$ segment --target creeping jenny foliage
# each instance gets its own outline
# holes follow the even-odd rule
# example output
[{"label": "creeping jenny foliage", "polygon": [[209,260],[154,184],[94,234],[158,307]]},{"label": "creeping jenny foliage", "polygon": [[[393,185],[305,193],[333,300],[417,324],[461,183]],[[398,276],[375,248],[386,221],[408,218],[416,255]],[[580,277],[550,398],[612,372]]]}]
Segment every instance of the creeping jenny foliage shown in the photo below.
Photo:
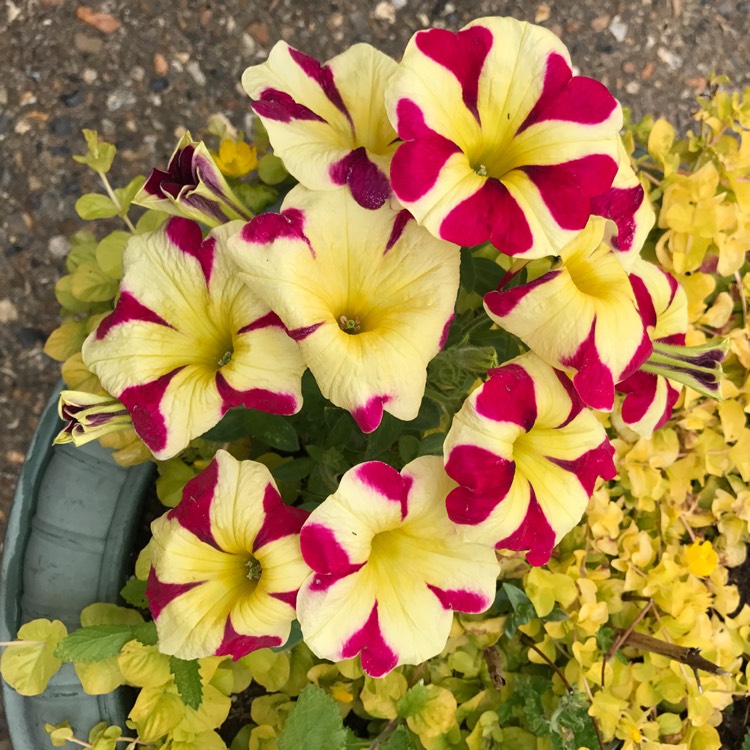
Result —
[{"label": "creeping jenny foliage", "polygon": [[[659,217],[643,254],[675,275],[688,293],[690,315],[689,346],[720,336],[730,341],[720,402],[686,390],[668,423],[649,439],[638,437],[616,417],[601,416],[615,444],[619,478],[596,489],[584,519],[559,545],[547,566],[532,569],[518,553],[501,553],[501,579],[493,606],[483,615],[456,614],[448,643],[440,655],[419,666],[400,666],[379,680],[364,675],[357,660],[323,663],[301,642],[279,651],[265,649],[241,658],[210,657],[187,662],[158,653],[153,626],[142,617],[150,550],[144,549],[122,594],[130,608],[101,604],[83,611],[80,629],[68,635],[61,623],[39,620],[24,625],[0,662],[3,677],[22,694],[39,694],[63,661],[72,661],[86,690],[97,695],[127,684],[139,689],[126,729],[97,725],[87,739],[95,750],[136,747],[134,740],[169,750],[333,750],[368,747],[383,750],[575,750],[579,748],[718,750],[721,711],[749,687],[750,612],[729,580],[730,569],[744,562],[750,533],[750,331],[747,300],[750,295],[750,92],[728,95],[712,82],[710,95],[700,100],[695,130],[682,139],[666,120],[629,122],[623,139]],[[309,375],[303,381],[306,411],[289,419],[236,409],[179,457],[159,464],[158,497],[173,508],[185,483],[208,464],[220,445],[236,456],[266,463],[288,503],[300,496],[311,507],[334,490],[342,473],[361,460],[382,459],[399,468],[419,455],[440,453],[449,421],[480,373],[518,353],[516,341],[475,314],[484,293],[495,288],[504,274],[494,252],[481,247],[462,251],[461,284],[452,344],[430,363],[426,395],[418,418],[407,426],[390,416],[368,437],[354,430],[351,415],[325,402]],[[115,150],[87,132],[88,154],[80,159],[103,177],[107,194],[82,196],[77,205],[81,218],[119,217],[125,222],[100,239],[89,229],[75,234],[65,274],[56,287],[64,321],[47,342],[46,353],[62,362],[67,387],[97,393],[102,387],[81,361],[80,344],[112,308],[122,271],[121,256],[129,235],[158,227],[167,215],[149,210],[133,224],[128,205],[142,177],[115,191],[105,181]],[[220,122],[211,126],[222,142],[216,161],[251,210],[266,208],[288,178],[260,131],[251,147]],[[130,429],[103,438],[124,465],[146,460],[148,453]],[[232,696],[246,692],[248,709],[235,718],[236,738],[217,733],[230,715]],[[63,746],[87,728],[47,727],[54,746]],[[685,655],[699,653],[718,669],[694,671]],[[637,632],[659,640],[658,652],[628,636],[634,622]],[[533,262],[516,281],[539,274]]]}]

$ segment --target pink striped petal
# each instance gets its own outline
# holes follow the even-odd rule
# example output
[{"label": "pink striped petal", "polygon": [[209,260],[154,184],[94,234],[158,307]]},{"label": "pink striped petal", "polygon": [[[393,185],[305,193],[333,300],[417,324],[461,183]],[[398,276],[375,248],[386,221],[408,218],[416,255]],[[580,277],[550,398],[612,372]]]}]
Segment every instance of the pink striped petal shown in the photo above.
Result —
[{"label": "pink striped petal", "polygon": [[[83,359],[108,392],[118,398],[130,412],[136,433],[159,460],[174,456],[191,441],[213,427],[230,408],[241,406],[284,415],[296,413],[301,405],[301,376],[304,366],[296,343],[288,337],[282,324],[235,275],[226,247],[229,235],[241,228],[239,223],[218,227],[204,240],[199,224],[176,216],[155,231],[133,237],[126,248],[121,293],[114,310],[83,345]],[[293,216],[285,217],[287,231],[297,231]]]},{"label": "pink striped petal", "polygon": [[492,377],[471,394],[455,417],[444,444],[445,472],[459,484],[447,495],[446,504],[449,517],[466,528],[466,537],[503,548],[529,551],[527,558],[534,565],[544,564],[548,560],[554,545],[579,521],[599,476],[609,479],[614,476],[613,449],[596,417],[583,407],[579,398],[562,373],[553,369],[532,353],[528,353],[491,372]]},{"label": "pink striped petal", "polygon": [[297,603],[299,618],[306,644],[320,657],[336,660],[360,655],[363,669],[368,675],[379,678],[400,664],[418,664],[443,650],[452,623],[452,611],[483,612],[493,601],[498,569],[492,547],[462,540],[455,525],[446,517],[445,498],[451,487],[439,457],[421,457],[404,467],[401,473],[381,462],[368,462],[351,469],[342,478],[339,489],[313,512],[301,532],[302,552],[314,571],[300,590]]},{"label": "pink striped petal", "polygon": [[547,30],[509,18],[479,18],[457,33],[437,29],[417,32],[408,45],[399,68],[386,87],[386,105],[391,121],[403,142],[391,163],[391,180],[396,198],[434,235],[466,246],[490,241],[500,252],[533,259],[557,253],[584,227],[592,211],[592,202],[612,187],[620,162],[618,150],[622,118],[619,105],[600,82],[572,75],[568,53],[561,41]]},{"label": "pink striped petal", "polygon": [[299,532],[308,514],[283,503],[266,466],[249,461],[240,462],[221,449],[207,468],[185,486],[181,503],[152,524],[152,566],[147,589],[147,595],[157,628],[160,651],[186,659],[230,655],[236,659],[256,649],[281,645],[288,639],[295,612],[296,593],[311,571],[303,560],[299,544]]}]

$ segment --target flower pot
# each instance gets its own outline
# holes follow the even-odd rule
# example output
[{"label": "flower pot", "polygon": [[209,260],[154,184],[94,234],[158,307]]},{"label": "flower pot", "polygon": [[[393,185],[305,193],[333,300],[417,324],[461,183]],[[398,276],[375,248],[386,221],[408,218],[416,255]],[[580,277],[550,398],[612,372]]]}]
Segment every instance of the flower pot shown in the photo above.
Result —
[{"label": "flower pot", "polygon": [[[94,602],[115,602],[128,573],[129,554],[139,522],[141,505],[153,476],[153,464],[127,468],[118,466],[109,452],[93,442],[79,449],[71,445],[53,446],[51,442],[62,426],[57,414],[58,389],[45,407],[23,467],[10,515],[2,563],[0,599],[0,640],[12,640],[23,623],[36,618],[60,619],[70,631],[80,626],[80,610]],[[93,724],[103,721],[123,727],[128,711],[127,690],[120,689],[108,695],[92,696],[84,693],[72,664],[64,664],[42,695],[24,698],[3,682],[3,695],[13,750],[38,750],[52,746],[43,725],[68,720],[78,737],[86,737]]]}]

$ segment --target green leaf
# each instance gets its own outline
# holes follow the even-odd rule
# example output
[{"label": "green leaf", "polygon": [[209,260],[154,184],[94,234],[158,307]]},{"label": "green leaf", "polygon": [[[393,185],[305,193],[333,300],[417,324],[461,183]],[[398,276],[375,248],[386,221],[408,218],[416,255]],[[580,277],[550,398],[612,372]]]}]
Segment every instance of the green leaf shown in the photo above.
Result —
[{"label": "green leaf", "polygon": [[135,577],[131,577],[124,585],[120,592],[120,596],[129,604],[140,609],[148,609],[148,601],[145,595],[147,582],[142,581]]},{"label": "green leaf", "polygon": [[427,436],[420,442],[419,449],[419,456],[432,455],[443,455],[443,445],[446,437],[445,433],[437,432]]},{"label": "green leaf", "polygon": [[170,217],[168,213],[154,209],[150,209],[145,212],[138,220],[136,224],[136,234],[140,234],[157,229]]},{"label": "green leaf", "polygon": [[472,258],[475,275],[475,281],[473,291],[483,296],[487,293],[496,289],[499,285],[506,273],[502,267],[493,261],[482,257],[474,257]]},{"label": "green leaf", "polygon": [[498,614],[510,614],[505,624],[504,634],[510,638],[514,636],[519,626],[527,623],[536,618],[536,610],[524,591],[517,586],[504,582],[498,590],[494,601],[491,610]]},{"label": "green leaf", "polygon": [[440,425],[441,417],[440,408],[435,402],[425,396],[422,400],[417,417],[412,421],[403,423],[408,429],[421,430],[435,429]]},{"label": "green leaf", "polygon": [[23,696],[38,695],[44,691],[50,679],[61,666],[61,662],[55,653],[61,641],[65,638],[67,631],[63,623],[57,620],[36,619],[25,624],[19,629],[17,637],[19,641],[28,641],[5,647],[0,660],[0,672],[7,683]]},{"label": "green leaf", "polygon": [[93,232],[86,230],[80,230],[70,237],[71,249],[66,259],[65,266],[69,272],[73,273],[82,262],[95,260],[97,241]]},{"label": "green leaf", "polygon": [[125,186],[121,188],[116,188],[114,191],[120,205],[120,209],[119,214],[124,216],[127,212],[135,196],[143,186],[146,180],[145,176],[136,176]]},{"label": "green leaf", "polygon": [[748,729],[748,731],[745,736],[743,740],[743,744],[742,745],[741,750],[750,750],[750,729]]},{"label": "green leaf", "polygon": [[550,718],[549,724],[551,731],[550,737],[553,750],[576,750],[580,747],[587,747],[594,748],[598,745],[597,737],[592,720],[588,713],[589,704],[586,698],[579,692],[569,693],[565,692],[561,697],[557,707]]},{"label": "green leaf", "polygon": [[170,669],[175,679],[175,684],[178,692],[185,705],[195,710],[200,708],[202,701],[202,687],[200,675],[200,666],[197,660],[185,660],[172,656],[170,659]]},{"label": "green leaf", "polygon": [[303,690],[286,720],[283,730],[278,740],[279,750],[332,750],[346,750],[346,734],[338,705],[322,688],[311,684]]},{"label": "green leaf", "polygon": [[255,214],[261,213],[265,209],[272,205],[278,199],[278,191],[269,185],[263,184],[250,184],[242,182],[235,182],[232,187],[235,193],[245,206]]},{"label": "green leaf", "polygon": [[254,724],[245,724],[238,732],[235,736],[228,750],[248,750],[250,738]]},{"label": "green leaf", "polygon": [[49,736],[51,744],[55,747],[64,747],[73,736],[74,738],[74,732],[70,726],[69,722],[65,721],[58,725],[46,724],[44,726],[44,730]]},{"label": "green leaf", "polygon": [[129,232],[121,230],[115,230],[101,240],[96,247],[96,252],[95,257],[98,264],[104,273],[114,279],[119,279],[123,276],[122,259],[125,248],[131,236]]},{"label": "green leaf", "polygon": [[155,622],[146,622],[132,627],[133,638],[144,645],[156,645],[158,640]]},{"label": "green leaf", "polygon": [[299,442],[295,428],[287,418],[240,407],[229,410],[220,423],[203,435],[204,439],[220,442],[232,441],[244,436],[248,435],[273,447],[286,452],[293,453],[299,450]]},{"label": "green leaf", "polygon": [[73,158],[76,162],[88,165],[92,169],[97,172],[103,173],[107,173],[111,167],[112,162],[116,153],[116,147],[112,144],[108,143],[100,138],[97,132],[89,129],[84,129],[83,134],[88,147],[86,155],[74,155]]},{"label": "green leaf", "polygon": [[110,197],[102,194],[94,193],[83,194],[76,202],[75,210],[82,219],[89,220],[114,217],[119,214],[118,208]]},{"label": "green leaf", "polygon": [[402,435],[399,439],[398,445],[400,457],[404,464],[408,463],[419,455],[419,450],[420,442],[418,438],[412,435]]},{"label": "green leaf", "polygon": [[422,710],[429,700],[430,696],[428,688],[420,682],[410,688],[397,704],[397,710],[399,717],[405,718],[416,715]]},{"label": "green leaf", "polygon": [[273,154],[269,153],[260,159],[257,170],[259,178],[268,185],[275,185],[281,183],[287,178],[289,174],[280,158]]},{"label": "green leaf", "polygon": [[412,740],[412,735],[404,725],[400,725],[393,734],[388,737],[386,741],[379,746],[381,750],[412,750],[416,747]]},{"label": "green leaf", "polygon": [[55,652],[56,656],[65,662],[74,662],[87,663],[96,662],[119,654],[122,648],[128,641],[133,640],[133,626],[127,625],[96,625],[98,626],[83,627],[73,632],[60,642]]},{"label": "green leaf", "polygon": [[271,651],[277,652],[286,651],[294,646],[302,640],[302,634],[299,622],[296,619],[292,621],[290,633],[289,637],[283,645],[276,647],[272,647]]},{"label": "green leaf", "polygon": [[398,440],[405,424],[388,413],[384,413],[381,423],[376,430],[368,436],[367,449],[364,457],[366,461],[379,458],[393,446]]},{"label": "green leaf", "polygon": [[119,287],[118,281],[104,273],[96,261],[85,261],[76,268],[71,281],[71,291],[76,298],[85,302],[101,302],[114,299]]},{"label": "green leaf", "polygon": [[470,249],[463,248],[461,251],[460,262],[460,282],[462,287],[469,293],[474,290],[475,280],[475,269]]},{"label": "green leaf", "polygon": [[271,469],[271,473],[275,480],[280,481],[298,481],[308,476],[314,467],[314,460],[305,457],[291,460]]}]

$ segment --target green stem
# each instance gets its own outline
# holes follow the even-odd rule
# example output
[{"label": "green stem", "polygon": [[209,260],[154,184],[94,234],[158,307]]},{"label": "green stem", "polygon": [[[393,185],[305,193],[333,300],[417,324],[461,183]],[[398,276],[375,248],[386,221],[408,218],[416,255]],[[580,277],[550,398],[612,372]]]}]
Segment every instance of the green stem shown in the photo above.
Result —
[{"label": "green stem", "polygon": [[126,210],[125,212],[116,194],[112,188],[105,173],[101,172],[97,172],[110,198],[118,210],[118,214],[123,220],[130,230],[131,232],[135,234],[136,230],[128,216]]}]

